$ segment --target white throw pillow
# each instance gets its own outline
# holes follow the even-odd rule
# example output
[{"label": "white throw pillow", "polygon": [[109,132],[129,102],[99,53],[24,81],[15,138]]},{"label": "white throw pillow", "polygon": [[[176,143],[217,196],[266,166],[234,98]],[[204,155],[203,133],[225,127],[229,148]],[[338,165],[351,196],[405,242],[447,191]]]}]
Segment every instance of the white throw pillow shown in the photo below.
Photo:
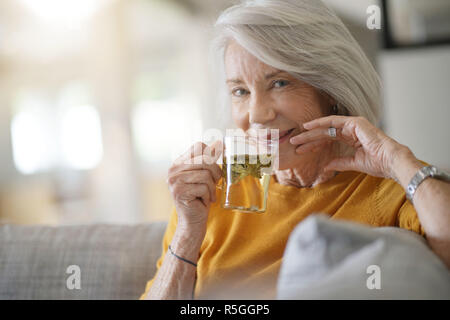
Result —
[{"label": "white throw pillow", "polygon": [[327,216],[315,214],[307,218],[296,227],[290,236],[286,247],[278,281],[277,299],[450,299],[450,273],[445,265],[429,248],[425,240],[419,235],[407,230],[393,227],[372,228],[364,225],[340,220],[331,220]]}]

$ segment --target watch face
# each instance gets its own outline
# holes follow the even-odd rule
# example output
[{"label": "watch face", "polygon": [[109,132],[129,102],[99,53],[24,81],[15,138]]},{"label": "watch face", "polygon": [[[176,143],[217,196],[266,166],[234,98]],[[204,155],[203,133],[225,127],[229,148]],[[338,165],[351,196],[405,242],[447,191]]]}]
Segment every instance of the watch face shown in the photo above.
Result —
[{"label": "watch face", "polygon": [[436,167],[432,166],[430,169],[430,173],[433,175],[437,174],[437,170],[438,171]]},{"label": "watch face", "polygon": [[426,167],[421,168],[423,169],[423,172],[425,176],[432,175],[435,173],[435,167],[428,166]]}]

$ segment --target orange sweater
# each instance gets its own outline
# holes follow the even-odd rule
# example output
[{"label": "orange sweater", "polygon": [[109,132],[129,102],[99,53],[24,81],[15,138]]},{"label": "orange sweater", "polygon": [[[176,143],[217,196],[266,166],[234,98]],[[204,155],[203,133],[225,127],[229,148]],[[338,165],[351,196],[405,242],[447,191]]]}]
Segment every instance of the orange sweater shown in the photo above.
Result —
[{"label": "orange sweater", "polygon": [[[200,299],[274,299],[276,295],[276,285],[283,254],[289,235],[295,226],[311,213],[326,213],[333,219],[348,220],[374,226],[397,226],[425,235],[413,206],[406,198],[402,187],[392,180],[373,177],[359,172],[342,172],[330,180],[311,188],[299,188],[278,184],[273,176],[270,182],[267,209],[266,213],[247,213],[222,209],[219,200],[211,206],[207,226],[207,231],[200,250],[195,291],[195,298]],[[159,269],[176,228],[177,217],[174,209],[163,240],[163,253],[156,265]],[[152,285],[153,279],[147,283],[142,299]],[[220,199],[220,190],[217,190],[217,199]]]}]

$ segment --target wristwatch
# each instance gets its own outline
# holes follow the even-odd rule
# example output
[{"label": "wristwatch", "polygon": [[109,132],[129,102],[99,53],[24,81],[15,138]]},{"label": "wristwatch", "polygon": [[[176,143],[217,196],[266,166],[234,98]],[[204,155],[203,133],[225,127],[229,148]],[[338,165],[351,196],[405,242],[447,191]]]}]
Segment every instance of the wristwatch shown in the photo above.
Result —
[{"label": "wristwatch", "polygon": [[415,193],[418,187],[425,179],[430,178],[435,178],[443,181],[450,182],[450,175],[434,166],[430,165],[431,166],[425,166],[418,170],[418,171],[411,180],[406,189],[406,198],[412,202]]}]

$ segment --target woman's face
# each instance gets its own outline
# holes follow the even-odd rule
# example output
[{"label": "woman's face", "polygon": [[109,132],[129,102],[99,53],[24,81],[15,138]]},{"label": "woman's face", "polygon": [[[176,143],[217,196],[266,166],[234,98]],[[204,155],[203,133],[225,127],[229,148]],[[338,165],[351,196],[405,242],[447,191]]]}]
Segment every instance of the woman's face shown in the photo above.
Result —
[{"label": "woman's face", "polygon": [[225,55],[225,65],[227,84],[232,99],[232,117],[237,126],[245,131],[249,129],[279,129],[279,153],[280,157],[279,169],[283,170],[317,162],[320,152],[298,155],[295,151],[297,146],[290,143],[290,138],[304,131],[303,123],[325,115],[333,101],[321,94],[313,87],[295,78],[289,74],[265,64],[252,55],[233,40],[228,46]]}]

